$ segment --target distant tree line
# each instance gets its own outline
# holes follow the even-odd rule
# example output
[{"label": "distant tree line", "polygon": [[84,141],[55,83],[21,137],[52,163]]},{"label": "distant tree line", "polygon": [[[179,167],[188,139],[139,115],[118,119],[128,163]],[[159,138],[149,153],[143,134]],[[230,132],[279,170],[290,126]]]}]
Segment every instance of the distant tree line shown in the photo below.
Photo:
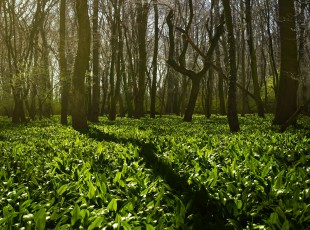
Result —
[{"label": "distant tree line", "polygon": [[300,105],[305,112],[309,111],[310,85],[310,0],[280,0],[276,1],[264,0],[242,0],[238,1],[220,0],[76,0],[7,0],[0,2],[0,114],[12,117],[13,123],[23,123],[28,119],[35,119],[60,114],[62,124],[68,124],[68,115],[72,115],[72,124],[75,129],[80,130],[87,128],[87,121],[98,122],[100,116],[106,116],[111,120],[115,120],[117,116],[137,118],[166,114],[182,115],[184,121],[190,122],[194,113],[203,113],[208,118],[213,114],[227,115],[231,131],[239,131],[238,114],[256,113],[263,118],[266,113],[275,113],[274,124],[281,125],[295,122]]}]

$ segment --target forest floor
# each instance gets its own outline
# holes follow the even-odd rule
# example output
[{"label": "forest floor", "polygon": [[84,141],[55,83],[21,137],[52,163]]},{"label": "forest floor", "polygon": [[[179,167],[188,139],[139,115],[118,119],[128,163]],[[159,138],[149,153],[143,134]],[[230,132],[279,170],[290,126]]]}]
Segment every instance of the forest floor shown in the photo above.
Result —
[{"label": "forest floor", "polygon": [[212,116],[210,120],[202,116],[195,116],[192,123],[184,123],[180,117],[168,116],[154,119],[144,118],[139,120],[120,118],[113,122],[103,117],[98,124],[91,124],[88,132],[80,133],[67,126],[60,126],[58,117],[31,122],[26,125],[13,125],[8,118],[0,117],[0,229],[148,229],[293,229],[308,229],[310,223],[310,119],[306,117],[300,118],[298,127],[291,127],[284,133],[277,132],[277,127],[271,127],[272,115],[263,120],[251,115],[240,118],[241,131],[237,133],[230,133],[225,116]]}]

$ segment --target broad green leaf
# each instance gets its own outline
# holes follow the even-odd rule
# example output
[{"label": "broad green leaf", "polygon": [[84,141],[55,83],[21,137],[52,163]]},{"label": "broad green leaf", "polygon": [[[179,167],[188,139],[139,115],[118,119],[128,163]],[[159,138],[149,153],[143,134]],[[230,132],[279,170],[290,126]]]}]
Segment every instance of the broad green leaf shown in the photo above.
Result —
[{"label": "broad green leaf", "polygon": [[78,204],[75,204],[74,208],[71,212],[72,216],[71,221],[71,226],[74,226],[77,221],[82,217],[80,212],[80,208]]},{"label": "broad green leaf", "polygon": [[113,211],[117,211],[117,203],[116,199],[113,198],[110,202],[107,207],[108,210]]},{"label": "broad green leaf", "polygon": [[96,188],[95,187],[90,180],[87,184],[88,184],[88,189],[89,187],[88,194],[87,195],[89,199],[93,199],[94,198],[96,193],[94,192],[96,192]]},{"label": "broad green leaf", "polygon": [[152,225],[148,224],[146,224],[146,230],[155,230],[155,229]]},{"label": "broad green leaf", "polygon": [[37,212],[36,212],[34,216],[35,226],[36,230],[43,230],[45,229],[46,221],[46,212],[44,208],[42,208]]},{"label": "broad green leaf", "polygon": [[289,230],[290,229],[290,225],[288,220],[285,220],[284,224],[282,226],[281,230]]},{"label": "broad green leaf", "polygon": [[122,220],[121,225],[124,229],[125,230],[131,230],[131,226],[125,221],[123,221]]},{"label": "broad green leaf", "polygon": [[100,216],[96,218],[91,224],[88,228],[88,230],[93,230],[95,228],[100,227],[102,222],[103,222],[104,218],[105,217]]},{"label": "broad green leaf", "polygon": [[68,188],[68,184],[66,184],[62,185],[57,191],[57,194],[61,196],[67,189]]}]

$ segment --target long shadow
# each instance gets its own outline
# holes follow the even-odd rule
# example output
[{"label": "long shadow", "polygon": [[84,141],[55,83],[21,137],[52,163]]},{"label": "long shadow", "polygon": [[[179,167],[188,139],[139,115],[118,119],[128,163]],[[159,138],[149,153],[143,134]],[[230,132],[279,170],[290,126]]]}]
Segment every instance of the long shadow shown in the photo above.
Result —
[{"label": "long shadow", "polygon": [[139,140],[132,138],[119,138],[112,134],[102,132],[101,130],[92,127],[87,131],[81,132],[90,138],[99,141],[111,141],[117,143],[124,143],[122,144],[130,143],[139,146],[141,149],[139,154],[143,159],[147,167],[153,170],[153,174],[160,176],[170,187],[173,191],[174,194],[178,196],[186,207],[186,219],[185,221],[187,226],[191,226],[191,229],[228,229],[225,225],[227,218],[229,215],[218,201],[211,198],[207,189],[205,186],[197,183],[193,183],[189,185],[188,181],[189,175],[180,175],[173,170],[172,166],[156,155],[157,150],[155,145],[152,143],[145,143]]}]

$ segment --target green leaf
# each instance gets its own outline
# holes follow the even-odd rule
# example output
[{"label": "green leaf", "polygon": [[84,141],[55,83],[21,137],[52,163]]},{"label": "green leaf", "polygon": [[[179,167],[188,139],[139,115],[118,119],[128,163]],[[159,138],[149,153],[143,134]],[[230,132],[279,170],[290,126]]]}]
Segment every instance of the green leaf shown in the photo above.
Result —
[{"label": "green leaf", "polygon": [[57,191],[57,194],[61,196],[67,189],[68,188],[68,184],[66,184],[62,185]]},{"label": "green leaf", "polygon": [[146,224],[146,230],[155,230],[155,229],[152,225],[148,224]]},{"label": "green leaf", "polygon": [[117,203],[116,199],[113,198],[110,202],[107,207],[107,209],[111,211],[115,211],[116,213],[117,209]]},{"label": "green leaf", "polygon": [[124,229],[125,230],[131,230],[131,228],[129,224],[125,221],[123,221],[122,220],[121,225]]},{"label": "green leaf", "polygon": [[72,216],[71,221],[71,225],[74,226],[77,221],[82,217],[80,212],[80,208],[78,204],[75,204],[75,206],[73,210],[71,212]]},{"label": "green leaf", "polygon": [[282,226],[281,230],[289,230],[290,229],[290,225],[288,220],[285,220],[284,224]]},{"label": "green leaf", "polygon": [[37,212],[35,213],[34,217],[35,225],[35,229],[38,230],[43,230],[45,229],[46,221],[46,212],[44,208],[42,208]]},{"label": "green leaf", "polygon": [[96,189],[92,183],[93,182],[88,182],[88,184],[89,190],[87,195],[89,199],[93,199],[95,197],[95,193]]},{"label": "green leaf", "polygon": [[97,227],[100,227],[102,222],[103,222],[104,218],[105,217],[100,216],[96,218],[91,224],[88,228],[88,230],[91,230]]}]

